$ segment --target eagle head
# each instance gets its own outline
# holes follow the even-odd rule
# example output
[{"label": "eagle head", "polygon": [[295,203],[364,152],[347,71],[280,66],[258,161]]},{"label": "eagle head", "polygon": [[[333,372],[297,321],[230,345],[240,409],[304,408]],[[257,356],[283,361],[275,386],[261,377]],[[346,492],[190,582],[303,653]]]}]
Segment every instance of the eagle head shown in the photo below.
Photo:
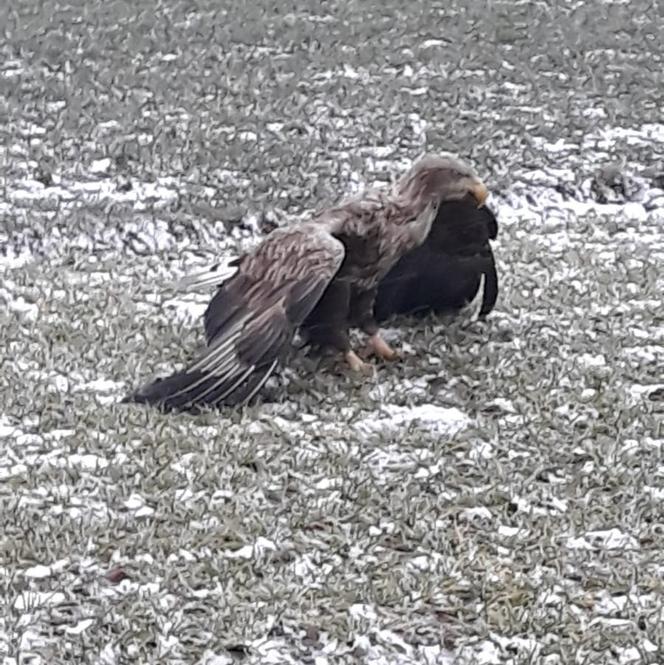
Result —
[{"label": "eagle head", "polygon": [[450,153],[443,153],[436,155],[428,154],[415,162],[411,168],[397,183],[396,187],[399,197],[410,203],[413,208],[425,209],[430,205],[436,206],[441,202],[460,200],[470,194],[477,202],[478,207],[482,207],[488,195],[488,189],[469,165]]}]

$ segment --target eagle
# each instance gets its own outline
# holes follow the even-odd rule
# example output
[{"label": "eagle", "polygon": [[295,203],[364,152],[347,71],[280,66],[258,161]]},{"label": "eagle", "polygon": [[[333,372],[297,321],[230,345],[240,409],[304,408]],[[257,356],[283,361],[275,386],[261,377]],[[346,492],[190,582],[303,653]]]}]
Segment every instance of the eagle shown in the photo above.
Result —
[{"label": "eagle", "polygon": [[361,359],[350,345],[349,327],[358,327],[368,335],[370,350],[387,361],[398,355],[383,339],[372,311],[380,282],[400,258],[426,241],[441,204],[472,197],[477,207],[483,206],[489,190],[469,165],[450,153],[424,155],[391,188],[373,189],[318,212],[308,221],[277,228],[267,235],[257,246],[234,261],[235,273],[220,285],[203,316],[207,347],[183,370],[143,386],[122,401],[152,404],[164,410],[197,410],[203,407],[246,405],[259,391],[274,371],[288,360],[296,332],[301,328],[321,344],[337,349],[354,372],[372,372],[372,366]]},{"label": "eagle", "polygon": [[469,196],[459,201],[446,201],[441,204],[429,234],[425,242],[402,257],[380,282],[374,306],[374,316],[379,323],[397,315],[424,315],[430,312],[438,313],[455,313],[476,297],[483,274],[485,279],[479,315],[483,318],[494,309],[498,293],[498,279],[494,256],[490,241],[496,239],[498,231],[497,218],[489,206],[477,207],[473,198]]}]

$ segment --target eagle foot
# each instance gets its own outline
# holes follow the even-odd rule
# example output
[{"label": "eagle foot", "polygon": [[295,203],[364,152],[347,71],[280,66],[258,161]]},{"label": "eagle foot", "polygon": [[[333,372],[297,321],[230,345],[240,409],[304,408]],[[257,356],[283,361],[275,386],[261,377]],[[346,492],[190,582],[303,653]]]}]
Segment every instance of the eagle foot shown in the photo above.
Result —
[{"label": "eagle foot", "polygon": [[345,359],[352,371],[364,374],[368,376],[373,376],[375,372],[375,368],[372,364],[364,362],[354,351],[350,350],[344,354]]},{"label": "eagle foot", "polygon": [[397,360],[399,357],[399,353],[387,344],[383,339],[379,333],[374,333],[369,339],[369,351],[384,360],[391,361]]}]

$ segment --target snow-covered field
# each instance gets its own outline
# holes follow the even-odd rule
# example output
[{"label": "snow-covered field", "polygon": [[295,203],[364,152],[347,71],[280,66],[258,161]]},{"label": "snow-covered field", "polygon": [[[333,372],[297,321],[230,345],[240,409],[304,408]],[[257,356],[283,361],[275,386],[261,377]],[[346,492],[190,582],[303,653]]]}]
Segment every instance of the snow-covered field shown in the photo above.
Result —
[{"label": "snow-covered field", "polygon": [[[337,2],[273,7],[270,3],[169,2],[44,4],[21,0],[0,10],[6,37],[0,48],[0,657],[2,665],[68,663],[409,663],[656,663],[664,652],[664,127],[662,7],[642,2]],[[455,320],[395,321],[385,334],[403,350],[402,362],[380,366],[374,380],[353,378],[328,359],[299,357],[257,406],[240,411],[171,416],[117,402],[132,387],[185,361],[202,342],[200,316],[210,295],[177,291],[177,280],[249,245],[270,228],[400,171],[424,149],[456,151],[472,161],[490,187],[500,229],[495,248],[502,286],[497,308],[483,324],[463,315]]]}]

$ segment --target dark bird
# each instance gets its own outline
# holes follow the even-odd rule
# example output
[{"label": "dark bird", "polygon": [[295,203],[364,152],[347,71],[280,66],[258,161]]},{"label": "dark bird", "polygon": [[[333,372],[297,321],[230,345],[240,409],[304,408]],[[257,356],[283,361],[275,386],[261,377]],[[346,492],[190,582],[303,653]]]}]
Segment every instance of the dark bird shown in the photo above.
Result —
[{"label": "dark bird", "polygon": [[478,295],[482,274],[485,278],[480,314],[482,318],[490,313],[495,305],[498,293],[498,279],[491,242],[497,237],[498,226],[494,213],[486,206],[478,208],[472,196],[463,200],[443,202],[440,206],[430,232],[424,243],[403,256],[380,282],[374,308],[374,314],[377,321],[381,322],[395,315],[457,312]]},{"label": "dark bird", "polygon": [[353,371],[364,371],[372,367],[361,360],[350,346],[348,327],[357,326],[369,335],[369,344],[375,355],[391,360],[397,355],[382,338],[373,315],[374,302],[380,281],[404,255],[426,240],[441,203],[473,197],[477,206],[482,206],[488,195],[487,188],[470,167],[451,154],[423,156],[390,190],[372,190],[318,213],[311,221],[273,230],[255,249],[234,260],[236,272],[220,285],[203,317],[208,346],[194,362],[182,371],[144,386],[123,400],[157,405],[166,410],[244,404],[253,398],[277,367],[287,359],[296,332],[302,327],[319,341],[340,351]]}]

